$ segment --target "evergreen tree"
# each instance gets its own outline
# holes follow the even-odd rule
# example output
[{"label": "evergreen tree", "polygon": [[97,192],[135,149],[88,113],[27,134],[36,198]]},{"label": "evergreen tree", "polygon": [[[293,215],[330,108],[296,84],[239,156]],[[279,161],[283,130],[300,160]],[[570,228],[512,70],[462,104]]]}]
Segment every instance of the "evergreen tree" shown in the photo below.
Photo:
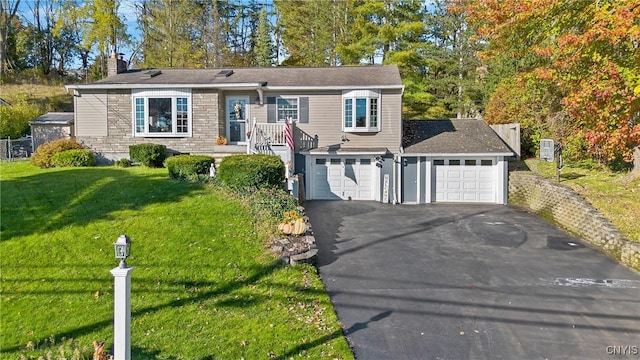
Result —
[{"label": "evergreen tree", "polygon": [[347,13],[352,2],[339,0],[274,0],[275,5],[278,12],[278,30],[284,53],[289,58],[284,61],[282,65],[311,66],[337,65],[341,62],[337,52],[338,45],[343,42],[346,33],[347,21]]},{"label": "evergreen tree", "polygon": [[267,67],[272,66],[276,63],[275,54],[275,48],[271,36],[270,25],[268,19],[268,15],[265,7],[263,7],[260,13],[256,30],[254,37],[254,45],[253,50],[255,65],[262,67]]}]

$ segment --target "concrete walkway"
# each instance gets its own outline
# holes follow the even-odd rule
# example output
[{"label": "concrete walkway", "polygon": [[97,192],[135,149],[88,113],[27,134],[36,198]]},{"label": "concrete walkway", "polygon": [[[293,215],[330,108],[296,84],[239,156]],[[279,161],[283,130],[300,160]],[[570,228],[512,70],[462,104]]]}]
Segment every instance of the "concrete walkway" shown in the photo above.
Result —
[{"label": "concrete walkway", "polygon": [[319,249],[318,267],[357,359],[605,359],[640,359],[640,274],[617,263],[538,217],[513,207],[494,205],[452,205],[436,204],[420,206],[392,205],[371,202],[313,201],[304,205],[312,223]]}]

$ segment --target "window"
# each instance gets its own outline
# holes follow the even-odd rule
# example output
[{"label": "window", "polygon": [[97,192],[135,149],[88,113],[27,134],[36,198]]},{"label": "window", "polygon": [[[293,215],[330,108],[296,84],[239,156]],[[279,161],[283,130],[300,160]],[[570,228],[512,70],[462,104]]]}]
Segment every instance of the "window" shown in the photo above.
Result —
[{"label": "window", "polygon": [[481,160],[481,166],[493,166],[493,161],[491,160]]},{"label": "window", "polygon": [[448,165],[453,166],[459,166],[460,164],[460,160],[455,160],[451,159],[450,161],[449,159]]},{"label": "window", "polygon": [[437,159],[433,161],[433,164],[437,166],[440,165],[444,165],[445,163],[445,161],[441,159]]},{"label": "window", "polygon": [[468,166],[475,166],[476,164],[476,160],[470,159],[471,160],[467,159],[469,160],[465,160],[465,165]]},{"label": "window", "polygon": [[191,127],[190,92],[187,90],[134,90],[132,93],[134,105],[134,136],[157,137],[178,137],[191,136]]},{"label": "window", "polygon": [[277,122],[283,122],[290,118],[294,121],[298,121],[299,118],[298,113],[298,98],[277,98]]},{"label": "window", "polygon": [[376,132],[380,131],[379,121],[380,105],[379,99],[380,95],[379,91],[365,90],[343,92],[343,130],[347,132]]}]

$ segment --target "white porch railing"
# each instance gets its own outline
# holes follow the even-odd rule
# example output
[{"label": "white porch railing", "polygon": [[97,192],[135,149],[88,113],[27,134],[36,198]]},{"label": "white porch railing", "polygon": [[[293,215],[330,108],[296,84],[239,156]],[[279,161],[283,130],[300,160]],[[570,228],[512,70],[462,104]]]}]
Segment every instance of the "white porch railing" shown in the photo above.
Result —
[{"label": "white porch railing", "polygon": [[271,147],[274,146],[286,146],[286,141],[285,128],[286,124],[282,123],[254,123],[249,134],[248,133],[249,140],[247,143],[247,153],[264,153],[273,154]]}]

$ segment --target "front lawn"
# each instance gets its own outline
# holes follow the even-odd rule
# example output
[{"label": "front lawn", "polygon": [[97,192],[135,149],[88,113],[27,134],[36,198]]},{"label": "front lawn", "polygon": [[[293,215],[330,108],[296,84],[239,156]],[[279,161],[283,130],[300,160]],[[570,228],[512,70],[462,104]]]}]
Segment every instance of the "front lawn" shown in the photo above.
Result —
[{"label": "front lawn", "polygon": [[[640,223],[638,219],[640,215],[640,179],[630,182],[624,179],[627,174],[621,173],[615,173],[602,168],[589,168],[567,165],[561,170],[560,183],[569,186],[586,198],[600,213],[608,219],[630,240],[640,242]],[[545,177],[555,179],[556,174],[555,163],[548,162],[535,159],[529,159],[525,162],[531,170]]]},{"label": "front lawn", "polygon": [[132,275],[132,359],[284,359],[301,357],[347,359],[352,358],[327,294],[313,266],[283,266],[266,250],[258,228],[245,206],[215,188],[169,180],[165,169],[99,167],[91,168],[38,169],[25,162],[1,163],[0,276],[0,358],[7,359],[49,357],[56,358],[91,358],[93,340],[105,341],[110,351],[113,339],[113,279],[108,270],[118,266],[113,254],[113,243],[121,233],[132,238],[132,255],[127,262],[135,268]]}]

